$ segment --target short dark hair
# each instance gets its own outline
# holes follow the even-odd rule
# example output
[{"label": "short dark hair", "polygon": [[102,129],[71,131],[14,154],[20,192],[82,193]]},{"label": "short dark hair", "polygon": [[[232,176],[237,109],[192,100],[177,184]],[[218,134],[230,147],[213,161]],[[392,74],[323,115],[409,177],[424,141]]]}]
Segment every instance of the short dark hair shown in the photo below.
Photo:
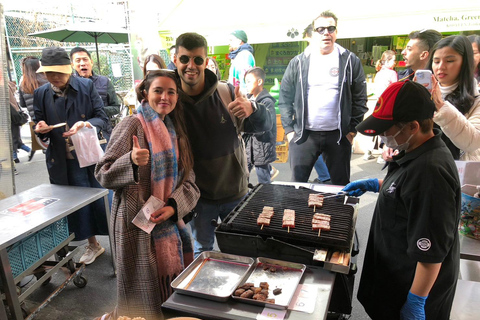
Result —
[{"label": "short dark hair", "polygon": [[254,67],[249,69],[245,72],[245,76],[244,79],[247,75],[248,74],[253,74],[256,79],[261,79],[265,84],[266,75],[265,71],[262,68],[258,67]]},{"label": "short dark hair", "polygon": [[176,42],[175,47],[178,53],[178,49],[180,46],[190,51],[195,49],[198,48],[203,47],[205,50],[205,55],[209,54],[208,53],[208,47],[206,39],[204,37],[197,33],[183,33],[177,38]]},{"label": "short dark hair", "polygon": [[173,45],[169,48],[170,52],[172,49],[176,49],[174,48],[177,46]]},{"label": "short dark hair", "polygon": [[[434,126],[434,123],[433,118],[426,118],[428,119],[418,120],[414,120],[417,121],[419,123],[420,131],[425,134],[428,133],[433,130]],[[395,126],[399,128],[403,128],[404,126],[408,125],[409,122],[398,122],[394,124],[396,125]]]},{"label": "short dark hair", "polygon": [[70,58],[72,61],[72,57],[75,53],[82,52],[86,52],[89,57],[91,60],[91,55],[85,48],[81,47],[76,47],[72,49],[71,48],[70,54]]},{"label": "short dark hair", "polygon": [[436,43],[442,39],[442,37],[441,33],[435,30],[431,29],[423,29],[425,30],[414,31],[410,33],[408,37],[412,40],[415,39],[419,40],[420,46],[420,48],[431,53],[432,48],[435,44]]},{"label": "short dark hair", "polygon": [[[328,11],[323,11],[318,17],[314,19],[314,21],[322,17],[323,18],[333,18],[335,22],[335,26],[337,26],[338,19],[336,15],[330,11],[326,10]],[[312,25],[314,24],[313,22]]]}]

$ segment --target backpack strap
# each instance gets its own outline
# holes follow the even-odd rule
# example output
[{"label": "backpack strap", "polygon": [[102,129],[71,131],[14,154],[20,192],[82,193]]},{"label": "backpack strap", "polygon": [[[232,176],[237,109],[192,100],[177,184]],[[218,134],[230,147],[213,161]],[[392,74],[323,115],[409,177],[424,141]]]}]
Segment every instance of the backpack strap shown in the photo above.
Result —
[{"label": "backpack strap", "polygon": [[225,107],[227,108],[229,104],[233,101],[231,92],[229,87],[227,83],[219,81],[217,86],[217,90],[222,101]]},{"label": "backpack strap", "polygon": [[228,105],[232,102],[233,102],[232,93],[229,86],[226,82],[220,81],[219,81],[217,85],[217,90],[224,106],[229,114],[231,118],[233,123],[237,130],[237,133],[240,134],[243,129],[243,124],[244,120],[236,118],[228,109]]}]

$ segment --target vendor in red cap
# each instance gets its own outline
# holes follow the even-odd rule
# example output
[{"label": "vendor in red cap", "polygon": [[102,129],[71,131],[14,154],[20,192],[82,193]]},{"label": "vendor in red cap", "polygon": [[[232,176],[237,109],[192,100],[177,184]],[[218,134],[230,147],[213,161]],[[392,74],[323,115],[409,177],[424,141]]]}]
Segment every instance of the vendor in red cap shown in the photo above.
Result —
[{"label": "vendor in red cap", "polygon": [[433,115],[435,106],[428,91],[415,81],[392,83],[379,98],[373,114],[355,128],[361,133],[370,136],[378,135],[387,146],[398,151],[388,166],[388,172],[384,180],[372,179],[357,180],[348,184],[343,190],[356,197],[367,191],[379,193],[371,225],[358,293],[358,299],[372,319],[422,319],[449,320],[459,269],[459,241],[457,229],[460,214],[461,192],[457,169],[450,151],[440,137],[440,131],[433,128]]}]

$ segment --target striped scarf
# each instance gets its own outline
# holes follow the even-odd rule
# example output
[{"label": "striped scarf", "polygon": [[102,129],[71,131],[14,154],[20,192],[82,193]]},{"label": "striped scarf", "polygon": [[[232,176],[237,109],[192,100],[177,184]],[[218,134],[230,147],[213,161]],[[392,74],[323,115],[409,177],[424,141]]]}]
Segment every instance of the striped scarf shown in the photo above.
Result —
[{"label": "striped scarf", "polygon": [[[171,194],[175,189],[177,184],[180,179],[178,171],[178,149],[177,138],[173,123],[167,114],[163,122],[155,110],[149,106],[148,102],[143,101],[141,105],[137,110],[138,114],[137,116],[141,122],[149,148],[151,160],[151,194],[160,199],[166,202]],[[151,233],[156,253],[157,268],[160,284],[162,302],[166,300],[172,293],[170,282],[183,270],[184,264],[181,231],[173,221],[168,220],[160,224],[157,224]]]}]

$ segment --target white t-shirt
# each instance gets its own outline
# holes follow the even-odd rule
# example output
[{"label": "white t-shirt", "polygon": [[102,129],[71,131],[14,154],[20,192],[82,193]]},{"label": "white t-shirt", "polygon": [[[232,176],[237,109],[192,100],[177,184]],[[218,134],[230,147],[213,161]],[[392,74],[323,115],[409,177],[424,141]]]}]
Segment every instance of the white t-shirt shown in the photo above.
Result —
[{"label": "white t-shirt", "polygon": [[308,106],[306,123],[305,128],[314,131],[330,131],[339,129],[340,125],[340,113],[338,100],[339,98],[339,52],[336,48],[331,54],[321,55],[317,50],[312,50],[311,54],[308,78]]},{"label": "white t-shirt", "polygon": [[375,97],[378,98],[389,85],[395,82],[397,82],[398,78],[397,73],[393,70],[390,69],[386,67],[381,67],[383,68],[379,71],[377,73],[374,80],[375,88]]}]

